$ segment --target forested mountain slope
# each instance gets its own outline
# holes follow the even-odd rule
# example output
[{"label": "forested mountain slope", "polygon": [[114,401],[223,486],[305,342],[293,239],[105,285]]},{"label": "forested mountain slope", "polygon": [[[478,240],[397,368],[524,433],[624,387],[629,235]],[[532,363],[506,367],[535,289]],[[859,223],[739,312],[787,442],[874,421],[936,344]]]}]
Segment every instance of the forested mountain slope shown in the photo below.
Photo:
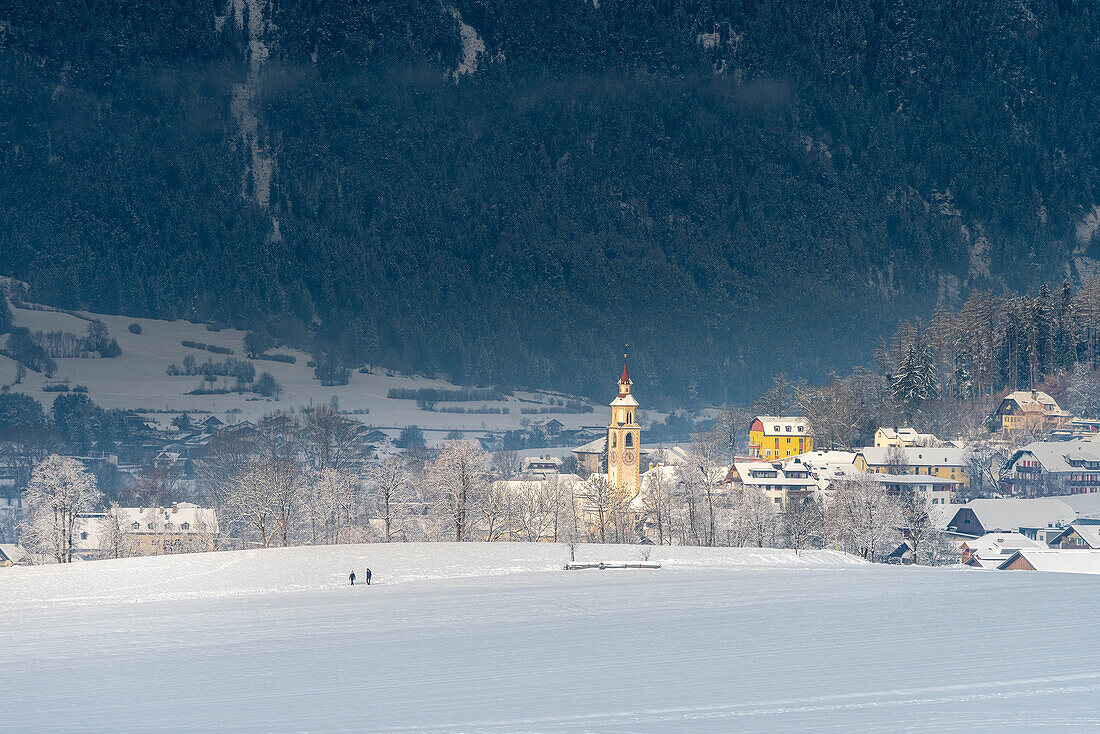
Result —
[{"label": "forested mountain slope", "polygon": [[777,370],[811,378],[870,359],[876,336],[939,302],[955,304],[973,288],[1020,288],[1088,271],[1098,253],[1100,14],[1095,3],[1070,0],[940,0],[679,2],[404,0],[352,3],[317,0],[167,0],[4,2],[0,2],[0,271],[31,282],[35,297],[58,305],[150,316],[187,316],[265,328],[287,340],[398,368],[442,371],[461,381],[524,383],[602,395],[620,344],[629,341],[652,393],[719,401],[751,393]]}]

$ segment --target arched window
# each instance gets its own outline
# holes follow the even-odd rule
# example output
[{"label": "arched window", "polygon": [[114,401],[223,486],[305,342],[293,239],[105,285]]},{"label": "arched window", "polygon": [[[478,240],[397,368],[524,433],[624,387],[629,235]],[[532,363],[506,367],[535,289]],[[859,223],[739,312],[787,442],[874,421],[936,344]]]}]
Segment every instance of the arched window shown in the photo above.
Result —
[{"label": "arched window", "polygon": [[133,522],[131,526],[132,530],[136,530],[140,529],[140,524],[137,522]]},{"label": "arched window", "polygon": [[612,448],[616,447],[616,443],[617,439],[616,435],[613,434],[611,438],[611,446]]},{"label": "arched window", "polygon": [[181,524],[181,529],[185,531],[191,530],[190,529],[190,524],[187,522],[185,522]]},{"label": "arched window", "polygon": [[627,433],[625,437],[625,447],[633,447],[633,434]]}]

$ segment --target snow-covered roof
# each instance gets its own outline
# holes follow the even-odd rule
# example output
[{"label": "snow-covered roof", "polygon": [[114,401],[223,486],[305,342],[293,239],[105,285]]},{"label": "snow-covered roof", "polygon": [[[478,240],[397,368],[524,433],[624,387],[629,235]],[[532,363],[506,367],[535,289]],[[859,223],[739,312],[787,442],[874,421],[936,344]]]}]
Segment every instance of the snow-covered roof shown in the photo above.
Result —
[{"label": "snow-covered roof", "polygon": [[601,437],[573,449],[571,450],[575,453],[603,453],[606,448],[606,437],[601,436]]},{"label": "snow-covered roof", "polygon": [[1073,508],[1079,518],[1100,519],[1100,493],[1082,493],[1084,494],[1060,495],[1053,497],[1060,500]]},{"label": "snow-covered roof", "polygon": [[764,436],[787,435],[811,435],[811,428],[809,420],[803,417],[756,416],[755,421],[761,421]]},{"label": "snow-covered roof", "polygon": [[[742,484],[748,486],[816,487],[817,484],[813,477],[808,475],[808,469],[804,466],[783,465],[778,462],[738,461],[733,465]],[[794,473],[807,473],[805,477],[789,476]]]},{"label": "snow-covered roof", "polygon": [[963,505],[955,503],[945,503],[947,504],[931,505],[928,509],[928,513],[931,518],[936,529],[943,531],[947,529],[948,525],[958,510]]},{"label": "snow-covered roof", "polygon": [[1067,504],[1056,498],[1047,497],[1032,499],[976,499],[969,502],[960,509],[949,525],[957,528],[956,522],[960,513],[964,510],[972,511],[985,532],[998,531],[1017,531],[1022,528],[1059,527],[1076,519],[1076,512]]},{"label": "snow-covered roof", "polygon": [[529,475],[509,480],[499,480],[493,483],[495,488],[515,494],[524,494],[536,489],[541,488],[548,483],[559,483],[564,487],[571,487],[583,480],[575,474],[554,474],[549,476],[538,474],[540,475]]},{"label": "snow-covered roof", "polygon": [[1015,402],[1023,411],[1028,412],[1066,413],[1062,411],[1055,400],[1048,394],[1041,391],[1017,391],[1005,396],[1002,402],[1007,401]]},{"label": "snow-covered roof", "polygon": [[925,475],[905,474],[901,475],[877,473],[867,475],[874,481],[885,484],[895,484],[918,485],[930,484],[939,485],[960,485],[961,481],[948,478],[942,478],[931,475]]},{"label": "snow-covered roof", "polygon": [[20,562],[26,555],[26,551],[20,546],[16,544],[0,544],[0,562],[9,561],[14,564]]},{"label": "snow-covered roof", "polygon": [[1068,461],[1070,457],[1088,462],[1100,462],[1100,437],[1079,437],[1062,441],[1039,441],[1033,442],[1017,450],[1010,459],[1010,465],[1026,454],[1030,454],[1041,466],[1044,471],[1051,473],[1064,473],[1080,469],[1071,466]]},{"label": "snow-covered roof", "polygon": [[848,451],[828,450],[817,450],[804,453],[789,460],[794,463],[800,463],[812,469],[830,465],[854,465],[857,453]]},{"label": "snow-covered roof", "polygon": [[983,559],[998,557],[1002,559],[1021,549],[1047,548],[1045,544],[1029,538],[1017,532],[992,532],[972,540],[965,540],[964,547],[970,550],[972,554]]},{"label": "snow-covered roof", "polygon": [[1063,534],[1067,533],[1071,530],[1081,537],[1090,548],[1095,549],[1100,549],[1100,524],[1084,523],[1072,523],[1066,529]]},{"label": "snow-covered roof", "polygon": [[[152,534],[192,535],[202,533],[218,534],[219,530],[216,514],[214,510],[183,502],[167,507],[118,507],[120,525],[124,531],[137,535]],[[74,528],[77,536],[74,543],[78,550],[86,551],[100,548],[105,523],[108,519],[108,513],[95,513],[79,517]],[[86,533],[87,537],[80,537]]]},{"label": "snow-covered roof", "polygon": [[638,407],[639,404],[633,396],[629,394],[623,395],[619,394],[610,404],[610,406],[615,407],[621,406],[632,407]]},{"label": "snow-covered roof", "polygon": [[1023,557],[1036,571],[1075,573],[1100,574],[1100,550],[1084,549],[1020,549],[1005,560],[999,567],[1004,569],[1019,557]]},{"label": "snow-covered roof", "polygon": [[915,429],[910,427],[896,428],[881,427],[877,430],[887,439],[900,439],[906,441],[921,441],[928,442],[936,440],[936,436],[931,433],[919,433]]},{"label": "snow-covered roof", "polygon": [[864,447],[859,453],[863,456],[867,464],[871,466],[887,466],[898,451],[903,452],[906,465],[913,467],[953,466],[965,466],[968,450],[951,447],[932,448],[928,447]]}]

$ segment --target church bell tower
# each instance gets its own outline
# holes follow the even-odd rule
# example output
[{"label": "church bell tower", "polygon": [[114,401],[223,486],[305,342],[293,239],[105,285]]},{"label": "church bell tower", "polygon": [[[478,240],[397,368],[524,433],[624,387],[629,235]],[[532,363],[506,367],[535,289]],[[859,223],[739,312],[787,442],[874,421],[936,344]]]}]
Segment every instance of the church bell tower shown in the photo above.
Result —
[{"label": "church bell tower", "polygon": [[610,485],[625,497],[631,499],[637,495],[640,487],[639,464],[640,438],[640,427],[636,421],[636,411],[639,404],[631,394],[632,381],[629,376],[624,353],[624,366],[618,385],[618,396],[610,403],[611,411],[611,421],[608,428],[607,443],[607,456],[608,478]]}]

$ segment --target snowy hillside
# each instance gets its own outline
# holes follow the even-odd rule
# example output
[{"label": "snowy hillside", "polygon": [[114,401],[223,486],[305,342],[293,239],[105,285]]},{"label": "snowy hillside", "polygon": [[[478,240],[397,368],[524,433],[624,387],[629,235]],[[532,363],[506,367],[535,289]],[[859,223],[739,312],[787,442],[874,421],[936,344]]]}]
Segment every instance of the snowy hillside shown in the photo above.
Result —
[{"label": "snowy hillside", "polygon": [[[0,383],[36,397],[48,409],[59,393],[41,391],[45,385],[60,382],[88,387],[90,398],[103,407],[146,411],[165,425],[182,410],[208,412],[227,422],[259,418],[270,412],[329,402],[336,396],[343,411],[356,412],[364,422],[380,427],[400,428],[412,424],[427,429],[509,430],[519,428],[523,419],[541,420],[556,417],[569,427],[603,422],[590,413],[523,415],[522,408],[545,409],[548,396],[540,393],[518,393],[508,400],[467,402],[455,405],[466,408],[488,407],[509,410],[506,414],[461,414],[419,410],[415,400],[387,398],[393,388],[427,388],[454,389],[458,387],[443,380],[387,374],[367,374],[352,370],[350,384],[325,388],[315,377],[308,353],[280,347],[270,351],[295,357],[294,364],[267,360],[252,360],[257,374],[269,371],[283,388],[279,401],[249,394],[186,395],[200,385],[201,376],[167,376],[166,369],[191,355],[199,363],[227,358],[245,359],[244,332],[230,328],[210,332],[204,324],[81,313],[85,317],[101,319],[123,350],[117,358],[58,358],[58,371],[51,380],[36,372],[28,372],[21,384],[15,385],[16,363],[0,354]],[[64,312],[12,307],[14,326],[45,332],[62,331],[84,336],[90,321]],[[186,341],[231,350],[231,354],[218,354],[182,345]],[[133,334],[128,327],[136,322],[142,330]],[[428,442],[444,436],[429,433]],[[216,385],[229,384],[226,378],[220,378]]]},{"label": "snowy hillside", "polygon": [[[0,615],[6,626],[0,657],[5,732],[268,731],[335,732],[633,732],[946,731],[965,723],[967,731],[1028,732],[1095,724],[1100,675],[1087,656],[1065,654],[1100,642],[1079,613],[1100,601],[1100,588],[1086,576],[873,566],[839,554],[743,549],[653,548],[661,570],[563,571],[568,549],[552,544],[412,544],[306,548],[106,561],[61,567],[0,569]],[[639,547],[581,546],[578,559],[637,560],[645,552]],[[373,569],[376,585],[348,587],[347,572]]]}]

